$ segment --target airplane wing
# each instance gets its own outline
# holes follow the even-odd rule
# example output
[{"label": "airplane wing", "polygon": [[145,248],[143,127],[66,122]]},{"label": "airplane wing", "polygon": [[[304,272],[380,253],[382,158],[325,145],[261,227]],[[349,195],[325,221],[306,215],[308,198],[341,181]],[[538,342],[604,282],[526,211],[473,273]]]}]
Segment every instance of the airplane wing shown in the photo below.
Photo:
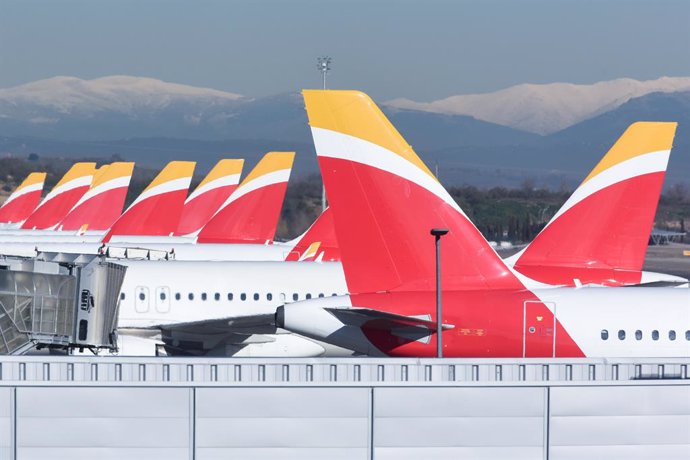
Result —
[{"label": "airplane wing", "polygon": [[167,331],[183,332],[193,334],[211,334],[226,333],[247,334],[245,335],[258,334],[275,333],[275,314],[263,314],[241,317],[217,318],[209,320],[194,321],[167,325],[160,329]]}]

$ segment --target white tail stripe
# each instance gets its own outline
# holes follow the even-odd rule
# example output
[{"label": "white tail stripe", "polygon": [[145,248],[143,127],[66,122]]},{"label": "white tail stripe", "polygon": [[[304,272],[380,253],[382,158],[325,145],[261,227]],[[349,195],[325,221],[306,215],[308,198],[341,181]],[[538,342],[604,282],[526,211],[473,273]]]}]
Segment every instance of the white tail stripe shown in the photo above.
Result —
[{"label": "white tail stripe", "polygon": [[3,204],[2,206],[4,206],[18,198],[29,193],[38,191],[42,191],[44,185],[45,184],[42,182],[31,184],[17,190],[11,194]]},{"label": "white tail stripe", "polygon": [[417,166],[395,153],[385,148],[357,137],[326,129],[312,127],[312,133],[316,150],[318,156],[342,159],[367,165],[396,175],[418,185],[427,190],[449,205],[466,218],[467,217],[454,200],[440,183]]},{"label": "white tail stripe", "polygon": [[92,174],[85,176],[81,176],[71,180],[65,183],[60,186],[55,188],[45,197],[41,203],[41,206],[58,195],[72,190],[79,187],[90,186],[93,178]]},{"label": "white tail stripe", "polygon": [[641,155],[619,163],[603,171],[580,185],[566,202],[559,210],[545,227],[546,228],[559,217],[580,202],[589,196],[605,188],[615,184],[641,175],[666,171],[670,154],[670,150],[662,150]]},{"label": "white tail stripe", "polygon": [[157,185],[150,189],[146,190],[140,194],[134,202],[129,206],[128,210],[133,208],[134,206],[143,201],[154,196],[170,192],[188,189],[191,183],[191,176],[171,180]]},{"label": "white tail stripe", "polygon": [[71,209],[74,210],[75,209],[86,201],[102,193],[115,189],[124,187],[128,187],[130,182],[131,176],[122,176],[107,181],[100,184],[95,187],[88,190],[80,199],[75,206]]},{"label": "white tail stripe", "polygon": [[[288,169],[276,170],[260,176],[246,183],[241,184],[226,200],[223,204],[213,215],[209,222],[219,213],[225,208],[233,202],[246,195],[258,189],[268,186],[288,181],[290,176],[291,168]],[[190,236],[197,236],[203,228],[189,235]]]},{"label": "white tail stripe", "polygon": [[209,182],[205,184],[198,186],[188,197],[185,202],[186,204],[201,195],[215,189],[227,186],[237,185],[239,183],[240,175],[239,173],[220,177]]}]

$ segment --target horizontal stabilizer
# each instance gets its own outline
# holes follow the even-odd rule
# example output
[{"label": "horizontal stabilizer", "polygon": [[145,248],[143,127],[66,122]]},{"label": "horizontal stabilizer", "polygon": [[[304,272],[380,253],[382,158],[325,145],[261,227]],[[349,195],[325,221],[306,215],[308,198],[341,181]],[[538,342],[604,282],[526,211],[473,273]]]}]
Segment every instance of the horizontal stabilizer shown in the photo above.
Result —
[{"label": "horizontal stabilizer", "polygon": [[[369,329],[376,329],[390,331],[403,327],[408,328],[412,327],[426,330],[426,335],[435,333],[437,325],[436,322],[421,318],[401,315],[375,310],[363,308],[325,308],[333,315],[346,325],[353,325],[360,326],[365,325]],[[443,324],[442,327],[445,331],[456,327],[450,324]]]}]

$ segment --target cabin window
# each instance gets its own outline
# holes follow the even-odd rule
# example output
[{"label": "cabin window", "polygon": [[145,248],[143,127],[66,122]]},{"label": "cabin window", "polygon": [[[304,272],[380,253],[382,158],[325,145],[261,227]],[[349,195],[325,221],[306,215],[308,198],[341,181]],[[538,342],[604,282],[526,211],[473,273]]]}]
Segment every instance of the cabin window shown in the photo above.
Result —
[{"label": "cabin window", "polygon": [[206,301],[207,299],[207,295],[205,292],[201,294],[201,297],[202,301]]},{"label": "cabin window", "polygon": [[332,293],[331,297],[332,296],[334,296],[334,297],[338,295],[337,293]]},{"label": "cabin window", "polygon": [[305,297],[307,298],[305,299],[311,299],[312,297],[313,296],[309,293],[307,293]]},{"label": "cabin window", "polygon": [[653,330],[651,335],[653,340],[656,341],[659,339],[659,334],[658,330]]},{"label": "cabin window", "polygon": [[181,299],[181,295],[179,292],[175,294],[175,300],[179,301]]},{"label": "cabin window", "polygon": [[227,299],[228,301],[232,301],[234,297],[233,293],[230,293],[230,291],[227,295]]},{"label": "cabin window", "polygon": [[139,295],[139,299],[142,301],[144,301],[146,297],[144,292],[140,292]]},{"label": "cabin window", "polygon": [[272,301],[273,296],[272,293],[267,293],[267,295],[266,296],[268,301]]},{"label": "cabin window", "polygon": [[297,301],[299,297],[297,293],[293,293],[293,297],[292,295],[293,301]]},{"label": "cabin window", "polygon": [[603,340],[607,340],[609,336],[608,330],[605,329],[601,331],[601,339]]},{"label": "cabin window", "polygon": [[192,300],[194,300],[194,294],[190,292],[188,295],[188,299],[191,301]]},{"label": "cabin window", "polygon": [[320,298],[322,298],[326,296],[322,293],[319,293],[318,296]]},{"label": "cabin window", "polygon": [[641,340],[643,335],[641,330],[636,330],[635,335],[636,340]]},{"label": "cabin window", "polygon": [[219,301],[221,296],[220,297],[220,293],[215,293],[214,297],[215,301]]},{"label": "cabin window", "polygon": [[125,294],[126,293],[122,292],[120,294],[120,300],[124,300],[125,298]]},{"label": "cabin window", "polygon": [[618,338],[621,340],[625,340],[626,334],[624,330],[619,330],[618,333]]},{"label": "cabin window", "polygon": [[240,298],[243,301],[245,301],[247,297],[246,294],[247,293],[241,293]]},{"label": "cabin window", "polygon": [[676,332],[674,330],[670,330],[672,331],[669,331],[669,340],[674,341],[676,338]]},{"label": "cabin window", "polygon": [[163,291],[161,291],[159,295],[161,301],[167,300],[166,299],[166,293]]},{"label": "cabin window", "polygon": [[690,341],[690,330],[687,330],[685,333],[685,337],[687,341]]},{"label": "cabin window", "polygon": [[254,293],[253,297],[254,301],[258,301],[260,297],[258,293]]}]

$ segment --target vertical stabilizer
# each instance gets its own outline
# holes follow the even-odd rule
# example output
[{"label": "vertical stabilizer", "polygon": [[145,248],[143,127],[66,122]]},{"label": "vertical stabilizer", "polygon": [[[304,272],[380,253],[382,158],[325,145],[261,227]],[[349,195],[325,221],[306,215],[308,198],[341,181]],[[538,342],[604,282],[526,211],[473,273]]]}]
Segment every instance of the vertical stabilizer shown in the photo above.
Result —
[{"label": "vertical stabilizer", "polygon": [[195,165],[195,162],[183,161],[172,161],[166,166],[137,198],[114,224],[104,239],[107,243],[113,235],[140,235],[167,236],[173,234],[177,228],[188,189],[190,185]]},{"label": "vertical stabilizer", "polygon": [[639,272],[642,268],[649,238],[652,228],[676,129],[676,123],[658,122],[636,122],[629,127],[535,239],[519,254],[513,258],[517,270],[534,279],[551,284],[571,284],[574,278],[580,278],[584,283],[586,275],[575,270],[609,269]]},{"label": "vertical stabilizer", "polygon": [[59,225],[62,230],[107,230],[121,216],[134,166],[133,162],[116,162],[101,167],[94,176],[91,187],[81,198]]},{"label": "vertical stabilizer", "polygon": [[260,161],[225,202],[198,234],[198,243],[255,243],[262,244],[273,240],[276,230],[295,154],[294,152],[269,152]]},{"label": "vertical stabilizer", "polygon": [[74,164],[41,202],[33,213],[26,219],[21,228],[28,229],[53,229],[68,213],[89,188],[96,170],[95,163],[87,162],[82,162]]},{"label": "vertical stabilizer", "polygon": [[435,285],[434,239],[429,233],[435,227],[449,228],[449,234],[443,238],[443,265],[444,289],[521,288],[520,283],[421,160],[371,99],[362,92],[306,90],[303,94],[321,171],[327,191],[349,291],[354,293],[403,290],[433,290]]},{"label": "vertical stabilizer", "polygon": [[228,198],[237,189],[242,171],[244,160],[240,159],[221,159],[190,195],[186,199],[177,231],[177,235],[185,235],[194,234],[201,229]]},{"label": "vertical stabilizer", "polygon": [[0,223],[13,223],[22,222],[27,219],[39,204],[46,176],[46,173],[40,172],[32,172],[24,180],[7,199],[0,208]]}]

